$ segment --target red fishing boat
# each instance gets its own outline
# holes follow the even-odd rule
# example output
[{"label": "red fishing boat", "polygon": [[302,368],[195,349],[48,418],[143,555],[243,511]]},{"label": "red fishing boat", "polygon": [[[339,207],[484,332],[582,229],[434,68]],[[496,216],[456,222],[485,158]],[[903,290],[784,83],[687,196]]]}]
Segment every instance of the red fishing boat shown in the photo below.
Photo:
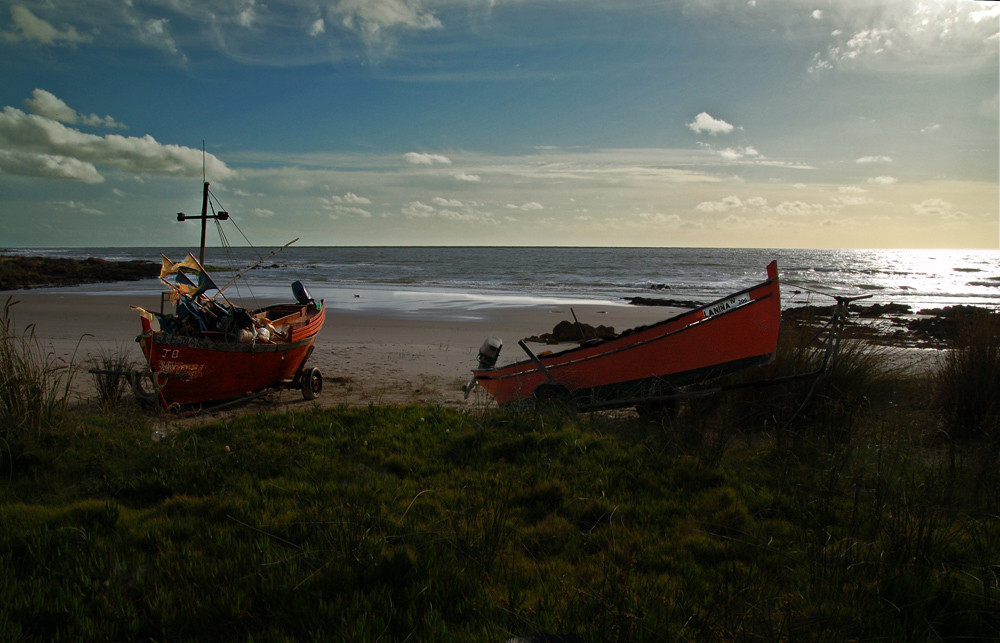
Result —
[{"label": "red fishing boat", "polygon": [[209,184],[205,181],[202,214],[199,218],[178,214],[178,219],[202,219],[202,245],[201,262],[190,254],[184,260],[175,263],[164,257],[160,279],[170,290],[164,298],[175,305],[173,313],[156,313],[133,306],[141,314],[142,334],[137,338],[149,370],[135,373],[129,378],[138,397],[148,400],[156,400],[164,406],[213,403],[243,398],[277,387],[299,387],[306,399],[314,399],[322,389],[322,376],[319,369],[305,367],[325,318],[323,303],[314,301],[299,281],[291,284],[295,301],[249,310],[229,301],[204,268],[205,221],[210,218],[228,220],[227,212],[208,214]]},{"label": "red fishing boat", "polygon": [[484,342],[479,354],[479,368],[473,370],[473,380],[465,389],[467,395],[476,384],[482,386],[501,405],[544,400],[556,400],[571,404],[580,410],[635,406],[676,395],[680,387],[707,381],[729,373],[772,361],[776,349],[780,320],[780,295],[776,261],[768,266],[765,281],[701,307],[654,324],[629,330],[609,339],[587,341],[578,347],[551,354],[536,355],[522,342],[518,342],[530,359],[495,368],[502,342],[493,336]]}]

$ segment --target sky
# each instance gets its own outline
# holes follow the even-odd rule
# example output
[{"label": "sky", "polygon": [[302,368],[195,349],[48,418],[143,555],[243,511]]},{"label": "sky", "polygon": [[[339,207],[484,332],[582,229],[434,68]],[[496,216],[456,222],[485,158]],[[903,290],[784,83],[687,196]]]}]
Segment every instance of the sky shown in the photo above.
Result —
[{"label": "sky", "polygon": [[226,231],[233,244],[280,245],[298,237],[298,245],[497,245],[854,248],[997,248],[1000,241],[1000,100],[1000,3],[959,0],[0,0],[0,247],[192,246],[198,243],[198,222],[177,222],[176,213],[199,214],[203,179],[210,181],[214,208],[228,211],[239,229]]}]

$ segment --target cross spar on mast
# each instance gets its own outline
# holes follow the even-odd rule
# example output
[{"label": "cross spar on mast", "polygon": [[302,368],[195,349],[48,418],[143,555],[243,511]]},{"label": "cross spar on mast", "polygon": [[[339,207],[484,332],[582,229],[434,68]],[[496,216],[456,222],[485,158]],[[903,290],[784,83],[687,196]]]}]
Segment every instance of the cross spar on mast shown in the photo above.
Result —
[{"label": "cross spar on mast", "polygon": [[[203,140],[203,196],[201,216],[190,216],[183,213],[177,213],[177,221],[184,221],[190,219],[201,219],[201,236],[199,258],[199,263],[204,267],[205,255],[207,224],[207,219],[216,219],[220,221],[229,220],[229,212],[220,210],[217,214],[208,215],[209,195],[209,188],[210,184],[207,179],[205,144]],[[261,259],[247,268],[241,271],[219,290],[219,294],[234,283],[247,272],[261,263],[299,240],[296,238]]]},{"label": "cross spar on mast", "polygon": [[177,221],[183,221],[190,219],[201,219],[201,233],[199,261],[203,266],[205,262],[205,254],[207,227],[207,220],[211,218],[223,221],[229,219],[229,213],[225,211],[220,211],[216,214],[208,215],[209,195],[209,183],[207,180],[207,167],[205,145],[203,140],[203,196],[202,207],[200,216],[190,216],[183,213],[177,213]]}]

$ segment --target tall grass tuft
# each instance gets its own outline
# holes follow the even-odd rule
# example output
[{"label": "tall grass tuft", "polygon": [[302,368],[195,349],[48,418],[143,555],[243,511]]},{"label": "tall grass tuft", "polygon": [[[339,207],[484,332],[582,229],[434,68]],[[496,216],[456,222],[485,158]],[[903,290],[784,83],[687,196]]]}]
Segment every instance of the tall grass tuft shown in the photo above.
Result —
[{"label": "tall grass tuft", "polygon": [[[723,385],[734,389],[716,396],[693,400],[686,416],[701,423],[709,422],[728,435],[774,434],[779,450],[790,450],[829,453],[850,442],[858,430],[858,419],[874,397],[885,395],[894,388],[903,374],[901,370],[894,367],[890,348],[861,341],[842,341],[835,358],[829,361],[824,372],[812,377],[795,377],[819,371],[823,366],[824,353],[816,348],[814,328],[786,324],[782,326],[775,358],[771,364],[732,375],[723,381]],[[725,448],[725,443],[712,446],[720,454]]]},{"label": "tall grass tuft", "polygon": [[971,318],[960,328],[953,346],[945,354],[934,375],[933,406],[939,417],[949,445],[950,486],[958,484],[960,464],[964,452],[968,452],[973,476],[972,489],[977,496],[985,492],[995,494],[1000,478],[995,465],[1000,458],[1000,317],[995,313],[982,313]]},{"label": "tall grass tuft", "polygon": [[20,334],[15,328],[12,309],[17,302],[8,297],[0,314],[0,438],[9,442],[30,433],[40,435],[43,429],[65,410],[75,369],[72,359],[68,364],[50,353],[45,353],[35,333],[34,325],[28,325]]},{"label": "tall grass tuft", "polygon": [[992,444],[1000,440],[1000,422],[997,415],[1000,410],[1000,315],[983,313],[970,319],[960,331],[952,348],[947,351],[936,374],[935,401],[947,432],[952,439],[961,440],[970,438],[986,440]]},{"label": "tall grass tuft", "polygon": [[92,373],[98,402],[102,410],[109,411],[119,407],[123,402],[129,388],[129,384],[126,372],[135,368],[132,360],[125,349],[120,347],[116,349],[102,349],[91,361],[92,368],[99,372]]}]

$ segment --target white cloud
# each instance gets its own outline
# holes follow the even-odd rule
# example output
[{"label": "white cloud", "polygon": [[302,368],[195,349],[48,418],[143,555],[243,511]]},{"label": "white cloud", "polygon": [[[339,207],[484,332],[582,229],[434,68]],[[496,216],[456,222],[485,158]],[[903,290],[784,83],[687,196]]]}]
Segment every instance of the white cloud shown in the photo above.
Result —
[{"label": "white cloud", "polygon": [[866,205],[872,203],[874,200],[869,197],[858,194],[852,194],[847,193],[831,198],[831,202],[837,207],[845,207]]},{"label": "white cloud", "polygon": [[61,206],[73,211],[79,212],[83,214],[90,215],[104,216],[106,214],[102,210],[95,208],[74,200],[70,200],[66,201],[61,201],[54,204],[60,206]]},{"label": "white cloud", "polygon": [[441,197],[436,197],[431,200],[433,204],[440,206],[447,207],[463,207],[463,203],[459,200],[455,199],[448,199]]},{"label": "white cloud", "polygon": [[879,176],[875,177],[872,177],[867,180],[867,183],[877,185],[891,185],[897,183],[898,179],[894,177],[890,176]]},{"label": "white cloud", "polygon": [[456,180],[464,182],[480,182],[480,176],[463,172],[453,174],[453,176]]},{"label": "white cloud", "polygon": [[679,227],[684,223],[682,218],[678,214],[656,213],[651,213],[643,212],[638,215],[642,221],[651,225],[662,227],[667,227],[674,228]]},{"label": "white cloud", "polygon": [[257,217],[264,218],[269,218],[275,216],[275,212],[271,210],[266,208],[255,207],[250,209],[250,213]]},{"label": "white cloud", "polygon": [[238,0],[237,5],[237,24],[243,27],[248,28],[252,27],[257,17],[257,9],[255,0]]},{"label": "white cloud", "polygon": [[201,150],[181,146],[158,143],[152,136],[128,137],[113,134],[100,136],[80,132],[53,119],[5,106],[0,114],[0,147],[5,150],[2,171],[7,173],[67,179],[95,183],[103,180],[96,168],[101,166],[129,173],[202,177],[203,157],[210,174],[218,180],[235,176],[235,172],[219,159],[211,154],[203,156]]},{"label": "white cloud", "polygon": [[337,195],[333,195],[327,198],[320,198],[321,206],[333,220],[342,216],[346,216],[368,218],[372,216],[370,212],[358,206],[371,204],[371,200],[365,197],[359,196],[352,192],[347,192],[343,196]]},{"label": "white cloud", "polygon": [[19,5],[13,5],[10,9],[14,30],[6,32],[0,32],[0,41],[12,42],[23,41],[31,41],[46,45],[58,45],[62,44],[73,45],[92,42],[93,38],[89,35],[79,33],[74,26],[69,26],[62,30],[55,27],[50,23],[36,16],[28,9]]},{"label": "white cloud", "polygon": [[102,183],[104,179],[93,164],[59,155],[37,153],[0,149],[0,174],[6,174],[77,181],[90,184]]},{"label": "white cloud", "polygon": [[351,192],[347,192],[344,196],[333,195],[327,200],[331,203],[342,204],[342,203],[358,205],[369,205],[373,202],[368,198],[359,196]]},{"label": "white cloud", "polygon": [[58,121],[70,124],[78,124],[111,128],[124,128],[125,126],[110,116],[101,117],[95,114],[83,115],[77,112],[63,101],[48,91],[37,88],[33,91],[31,98],[24,101],[26,107],[34,114]]},{"label": "white cloud", "polygon": [[509,203],[504,206],[508,209],[515,209],[523,211],[536,211],[544,209],[543,205],[537,202],[529,202],[518,205]]},{"label": "white cloud", "polygon": [[341,0],[327,8],[329,17],[346,29],[357,34],[373,54],[389,48],[394,44],[394,34],[407,31],[418,31],[442,28],[442,23],[434,14],[423,9],[419,0]]},{"label": "white cloud", "polygon": [[312,23],[309,27],[307,33],[312,37],[317,37],[326,32],[326,28],[325,23],[323,19],[319,18]]},{"label": "white cloud", "polygon": [[955,65],[967,66],[971,63],[996,63],[997,18],[1000,14],[1000,6],[990,3],[962,1],[942,2],[914,2],[875,3],[869,11],[861,11],[852,3],[831,6],[828,16],[841,27],[832,33],[833,42],[826,51],[816,53],[810,71],[815,72],[836,69],[877,69],[911,73],[916,70],[946,72]]},{"label": "white cloud", "polygon": [[745,159],[753,159],[758,158],[762,155],[753,147],[749,146],[744,147],[740,147],[726,148],[722,150],[712,150],[724,159],[730,161],[737,161]]},{"label": "white cloud", "polygon": [[331,209],[332,213],[330,218],[337,218],[340,216],[350,216],[364,218],[369,218],[372,216],[370,212],[361,208],[343,205],[334,205]]},{"label": "white cloud", "polygon": [[968,214],[959,210],[951,203],[942,199],[929,199],[917,204],[912,204],[913,211],[918,215],[937,218],[948,221],[955,221],[969,218]]},{"label": "white cloud", "polygon": [[432,216],[436,213],[436,209],[429,205],[424,204],[418,201],[406,203],[401,210],[401,213],[408,218],[427,218]]},{"label": "white cloud", "polygon": [[493,225],[497,224],[496,219],[488,213],[480,212],[469,204],[464,204],[455,200],[436,197],[431,201],[436,205],[428,205],[418,201],[409,202],[402,207],[401,212],[405,217],[412,219],[421,219],[436,218],[451,221],[488,223]]},{"label": "white cloud", "polygon": [[434,154],[411,152],[404,154],[405,159],[408,163],[416,165],[427,165],[429,166],[437,164],[447,165],[451,165],[451,160],[447,157],[442,155]]},{"label": "white cloud", "polygon": [[891,157],[882,155],[884,156],[867,156],[858,158],[855,162],[858,164],[869,164],[886,163],[890,163],[894,160]]},{"label": "white cloud", "polygon": [[942,125],[938,123],[931,123],[920,130],[921,132],[926,134],[928,133],[932,133],[940,131],[942,129]]},{"label": "white cloud", "polygon": [[719,201],[699,203],[696,207],[697,210],[705,212],[722,212],[737,209],[741,209],[746,207],[743,201],[735,195],[731,195],[724,198]]},{"label": "white cloud", "polygon": [[774,210],[777,214],[797,217],[818,214],[830,214],[832,211],[827,207],[821,204],[812,204],[801,201],[786,201],[776,206]]},{"label": "white cloud", "polygon": [[721,134],[729,134],[735,129],[733,125],[720,119],[717,119],[705,112],[700,112],[692,122],[687,124],[688,128],[697,133],[706,133],[713,136]]},{"label": "white cloud", "polygon": [[131,21],[133,29],[139,41],[177,56],[182,60],[186,60],[169,31],[169,20],[165,18],[148,19],[144,20],[134,16]]}]

